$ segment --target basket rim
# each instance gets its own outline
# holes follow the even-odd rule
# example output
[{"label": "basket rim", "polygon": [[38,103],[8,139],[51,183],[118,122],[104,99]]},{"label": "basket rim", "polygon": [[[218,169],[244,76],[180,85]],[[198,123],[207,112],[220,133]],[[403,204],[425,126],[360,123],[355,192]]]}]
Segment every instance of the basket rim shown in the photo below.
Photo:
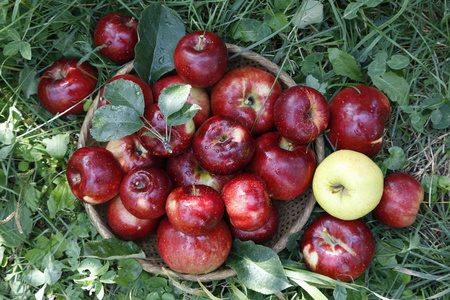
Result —
[{"label": "basket rim", "polygon": [[[233,269],[228,267],[221,267],[221,268],[206,274],[193,274],[179,273],[168,268],[157,266],[148,259],[136,259],[144,270],[150,273],[160,275],[164,277],[173,277],[180,280],[206,282],[224,279],[238,275]],[[278,76],[278,80],[287,88],[298,85],[289,75],[273,62],[250,50],[246,50],[239,46],[231,44],[226,44],[229,53],[235,57],[239,56],[251,61],[256,61],[273,74]],[[295,222],[277,241],[271,249],[278,253],[286,247],[288,237],[292,234],[300,231],[309,219],[316,202],[312,192],[306,198],[301,201],[307,201],[301,216]],[[91,106],[87,112],[81,128],[77,146],[79,148],[86,146],[90,138],[90,128],[92,124],[92,118],[99,105],[99,94],[98,92]],[[85,210],[99,233],[104,239],[111,238],[115,238],[115,236],[104,222],[101,222],[101,218],[95,206],[84,202]],[[314,148],[316,159],[318,165],[324,158],[324,140],[321,134],[314,142]],[[129,73],[134,69],[134,59],[126,64],[118,71],[113,76],[121,75]]]}]

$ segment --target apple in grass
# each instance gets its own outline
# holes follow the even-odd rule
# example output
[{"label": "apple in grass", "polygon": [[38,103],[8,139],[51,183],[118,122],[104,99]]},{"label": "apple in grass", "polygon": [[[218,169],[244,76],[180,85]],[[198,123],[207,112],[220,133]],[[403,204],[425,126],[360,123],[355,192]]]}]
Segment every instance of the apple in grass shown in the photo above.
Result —
[{"label": "apple in grass", "polygon": [[301,249],[304,261],[310,270],[337,280],[346,282],[354,280],[363,274],[369,266],[373,258],[375,250],[375,240],[372,233],[366,224],[361,220],[342,220],[334,217],[324,212],[312,222],[306,229],[302,238]]},{"label": "apple in grass", "polygon": [[159,168],[147,166],[140,166],[129,171],[124,177],[120,186],[120,194],[124,207],[132,214],[138,218],[143,219],[150,219],[157,218],[163,215],[165,212],[166,199],[172,189],[172,184],[170,178],[165,171]]},{"label": "apple in grass", "polygon": [[79,199],[86,203],[94,205],[104,203],[110,200],[119,193],[120,186],[124,173],[120,164],[111,152],[103,148],[86,146],[78,149],[70,156],[67,165],[66,174],[72,193]]},{"label": "apple in grass", "polygon": [[227,72],[214,86],[211,91],[211,104],[213,115],[226,114],[235,116],[242,120],[253,135],[258,135],[274,128],[273,111],[274,103],[282,92],[282,88],[280,84],[273,75],[268,72],[252,66],[246,66],[233,69]]},{"label": "apple in grass", "polygon": [[[202,108],[194,115],[193,120],[197,129],[202,123],[211,116],[210,99],[208,94],[205,89],[197,87],[192,87],[188,97],[186,103],[193,103],[198,105]],[[160,79],[151,86],[152,91],[155,102],[158,102],[159,96],[162,90],[167,87],[174,84],[186,84],[187,82],[180,77],[180,76],[176,74],[167,76]]]},{"label": "apple in grass", "polygon": [[284,91],[275,102],[273,111],[275,127],[285,137],[297,144],[306,144],[316,139],[328,126],[330,113],[328,103],[321,93],[315,89],[307,86],[293,86]]},{"label": "apple in grass", "polygon": [[220,193],[211,187],[204,185],[199,185],[193,184],[191,185],[176,188],[168,195],[166,203],[166,211],[169,221],[179,230],[188,235],[203,235],[219,224],[222,220],[224,212],[224,205]]},{"label": "apple in grass", "polygon": [[158,167],[163,168],[165,164],[165,160],[164,158],[152,155],[140,142],[136,133],[128,135],[119,139],[109,141],[106,145],[105,149],[109,150],[114,155],[121,165],[123,169],[126,173],[135,167],[144,165]]},{"label": "apple in grass", "polygon": [[352,220],[359,219],[373,210],[379,203],[383,193],[384,179],[383,174],[379,167],[366,155],[356,151],[350,150],[338,150],[327,156],[318,166],[314,174],[312,185],[313,193],[318,203],[326,212],[335,217],[344,220]]},{"label": "apple in grass", "polygon": [[117,196],[108,203],[107,214],[107,222],[113,233],[119,238],[123,240],[140,241],[147,238],[152,234],[156,232],[160,219],[161,218],[149,219],[139,219],[129,212],[123,205],[120,196]]},{"label": "apple in grass", "polygon": [[297,197],[307,190],[311,185],[312,180],[316,167],[316,160],[312,149],[307,149],[307,145],[302,145],[296,144],[286,138],[279,132],[275,131],[265,133],[255,139],[255,152],[252,159],[249,164],[245,167],[245,171],[259,176],[266,182],[268,190],[272,198],[280,200],[288,200]]},{"label": "apple in grass", "polygon": [[157,230],[157,248],[162,259],[170,268],[176,272],[194,274],[202,274],[212,272],[221,266],[227,258],[231,250],[232,244],[232,237],[227,223],[223,220],[204,235],[189,235],[185,234],[179,230],[165,216],[160,223]]},{"label": "apple in grass", "polygon": [[213,174],[205,170],[200,166],[193,153],[192,147],[189,147],[187,150],[176,156],[168,158],[166,164],[166,171],[172,180],[175,187],[185,186],[195,184],[199,184],[209,186],[220,192],[221,192],[223,185],[234,176],[234,174],[228,175]]},{"label": "apple in grass", "polygon": [[202,168],[211,173],[223,175],[227,175],[236,173],[242,169],[251,159],[253,155],[255,147],[253,137],[247,127],[236,117],[229,115],[215,115],[204,122],[200,128],[196,131],[192,141],[192,147],[195,157]]},{"label": "apple in grass", "polygon": [[174,66],[179,76],[189,84],[195,87],[207,87],[212,85],[219,81],[226,72],[228,64],[228,51],[226,45],[220,37],[212,32],[204,31],[196,31],[187,34],[179,41],[174,51]]},{"label": "apple in grass", "polygon": [[[153,95],[152,91],[150,87],[145,81],[138,77],[134,75],[130,74],[124,74],[120,75],[113,76],[110,80],[109,79],[105,85],[116,80],[122,79],[125,80],[129,80],[139,85],[139,86],[142,91],[143,96],[145,105],[146,107],[151,105],[154,101],[153,100]],[[99,94],[100,99],[99,106],[104,106],[102,105],[110,104],[108,100],[105,98],[104,94],[105,86],[103,86]]]},{"label": "apple in grass", "polygon": [[42,106],[52,114],[62,113],[66,116],[73,114],[81,114],[84,110],[82,101],[94,92],[97,84],[97,71],[87,61],[80,64],[78,59],[73,59],[65,58],[55,61],[44,73],[38,83],[37,92],[39,100]]},{"label": "apple in grass", "polygon": [[343,149],[358,151],[370,157],[375,156],[380,150],[382,146],[385,124],[389,116],[391,110],[388,98],[380,91],[374,87],[363,85],[355,85],[357,86],[347,87],[337,93],[330,103],[330,120],[327,135],[330,141],[338,150]]},{"label": "apple in grass", "polygon": [[101,17],[94,29],[94,42],[97,47],[104,45],[106,45],[98,51],[104,56],[118,63],[124,63],[133,59],[135,55],[134,48],[138,41],[138,31],[137,33],[138,21],[136,18],[120,13],[111,13]]},{"label": "apple in grass", "polygon": [[237,175],[225,184],[222,190],[222,196],[230,223],[237,228],[246,231],[254,231],[261,227],[269,221],[271,214],[272,201],[270,197],[265,183],[259,176],[248,173],[243,173],[238,175]]},{"label": "apple in grass", "polygon": [[400,172],[394,172],[386,176],[384,180],[384,188],[381,200],[374,210],[374,216],[383,223],[391,227],[402,228],[412,225],[416,219],[421,204],[424,199],[424,190],[420,182],[412,176],[408,174]]}]

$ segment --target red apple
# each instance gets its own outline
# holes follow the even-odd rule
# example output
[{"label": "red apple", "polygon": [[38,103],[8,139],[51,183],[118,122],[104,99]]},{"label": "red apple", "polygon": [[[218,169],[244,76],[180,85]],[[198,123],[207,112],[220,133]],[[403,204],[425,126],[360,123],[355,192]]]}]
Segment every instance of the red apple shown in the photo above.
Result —
[{"label": "red apple", "polygon": [[[124,74],[122,75],[117,75],[108,80],[106,84],[119,79],[129,80],[137,84],[138,84],[142,91],[144,99],[145,106],[147,107],[153,104],[153,95],[152,91],[150,87],[145,81],[134,75],[130,74]],[[99,105],[102,106],[109,103],[106,98],[105,100],[104,94],[104,90],[105,86],[104,85],[100,91],[100,101]]]},{"label": "red apple", "polygon": [[309,269],[315,272],[332,278],[338,280],[346,282],[353,280],[363,274],[370,264],[373,258],[375,250],[375,240],[369,228],[363,221],[359,219],[348,221],[338,219],[324,212],[310,224],[306,230],[302,238],[301,248],[304,260]]},{"label": "red apple", "polygon": [[[193,118],[196,128],[199,128],[204,121],[209,118],[211,114],[210,101],[209,96],[205,89],[197,87],[191,87],[190,93],[186,102],[199,105],[201,108],[195,115]],[[174,84],[187,84],[179,75],[169,75],[171,76],[164,77],[160,79],[156,82],[151,87],[155,101],[157,103],[162,90],[167,87]]]},{"label": "red apple", "polygon": [[202,168],[212,173],[225,175],[235,173],[239,171],[251,160],[254,150],[254,140],[250,132],[247,128],[238,118],[228,115],[216,115],[206,120],[200,128],[196,132],[193,139],[192,146],[195,157]]},{"label": "red apple", "polygon": [[121,63],[127,62],[133,59],[135,55],[134,48],[138,41],[138,34],[137,30],[138,24],[138,20],[133,17],[119,13],[111,13],[102,17],[95,26],[94,33],[94,41],[96,46],[107,45],[98,51],[104,56],[116,62]]},{"label": "red apple", "polygon": [[300,144],[306,144],[314,140],[327,128],[329,121],[329,108],[328,103],[320,92],[313,88],[305,86],[293,86],[283,92],[274,104],[274,120],[276,129],[284,136],[295,143]]},{"label": "red apple", "polygon": [[246,171],[260,176],[266,183],[270,194],[272,198],[282,200],[288,200],[299,196],[310,187],[316,167],[316,163],[315,156],[312,149],[307,149],[307,145],[299,145],[293,143],[278,132],[268,132],[255,139],[255,152],[252,159],[245,169]]},{"label": "red apple", "polygon": [[217,115],[222,114],[228,114],[233,115],[241,119],[253,135],[258,135],[274,128],[273,113],[273,107],[276,100],[282,92],[281,85],[272,74],[258,68],[249,66],[246,66],[233,69],[227,72],[223,78],[214,86],[211,92],[211,106],[213,114]]},{"label": "red apple", "polygon": [[209,186],[220,192],[221,192],[223,185],[234,176],[233,174],[229,175],[221,175],[208,172],[201,167],[195,157],[191,146],[186,151],[176,156],[167,159],[166,168],[166,172],[171,178],[175,187],[185,186],[195,184],[200,184]]},{"label": "red apple", "polygon": [[380,91],[374,87],[362,85],[359,85],[345,88],[336,94],[330,103],[330,121],[328,127],[329,130],[327,134],[330,141],[338,150],[342,149],[346,149],[360,152],[370,157],[375,156],[380,150],[382,146],[384,130],[386,121],[390,113],[390,104],[388,98]]},{"label": "red apple", "polygon": [[410,175],[402,172],[394,172],[386,176],[384,180],[384,189],[380,203],[375,207],[374,212],[375,217],[383,223],[389,226],[399,228],[406,227],[412,225],[416,219],[421,204],[424,199],[424,190],[420,182]]},{"label": "red apple", "polygon": [[237,175],[225,184],[222,190],[222,196],[230,223],[237,228],[246,231],[251,231],[256,230],[268,222],[271,214],[271,210],[272,202],[265,183],[261,178],[253,174],[247,173],[244,173]]},{"label": "red apple", "polygon": [[114,199],[109,202],[107,210],[107,221],[109,226],[115,235],[120,239],[125,240],[140,241],[148,237],[156,231],[160,220],[159,218],[151,219],[141,219],[137,218],[128,211],[123,205],[120,196],[116,196]]},{"label": "red apple", "polygon": [[273,236],[274,236],[278,229],[279,225],[279,214],[278,209],[276,205],[272,204],[271,209],[271,214],[269,220],[261,227],[256,230],[252,231],[247,231],[239,229],[230,224],[230,229],[233,237],[241,240],[246,241],[250,240],[258,244],[262,244],[267,241]]},{"label": "red apple", "polygon": [[166,211],[169,221],[179,230],[188,235],[204,235],[214,227],[218,225],[221,221],[224,213],[224,204],[221,197],[221,194],[211,187],[203,185],[194,185],[175,188],[169,195],[166,202]]},{"label": "red apple", "polygon": [[91,94],[95,90],[97,83],[97,72],[88,62],[84,62],[77,66],[80,60],[74,59],[60,59],[52,64],[43,74],[39,81],[37,89],[38,97],[42,106],[47,110],[53,114],[66,112],[62,115],[78,114],[84,112],[82,101]]},{"label": "red apple", "polygon": [[124,175],[122,168],[120,164],[111,152],[105,149],[97,147],[87,147],[78,148],[70,157],[67,164],[66,174],[71,190],[76,197],[81,200],[92,205],[99,204],[109,201],[118,194],[121,182]]},{"label": "red apple", "polygon": [[152,155],[147,149],[143,147],[138,138],[136,133],[135,133],[116,140],[113,140],[107,143],[105,149],[109,150],[114,155],[121,165],[123,169],[126,173],[135,167],[144,165],[157,167],[162,168],[164,167],[165,160],[160,157]]},{"label": "red apple", "polygon": [[230,230],[226,222],[223,220],[211,230],[204,235],[195,236],[187,235],[176,229],[170,222],[168,218],[164,218],[159,225],[157,232],[157,247],[162,259],[170,268],[176,272],[194,274],[202,274],[212,272],[221,266],[225,261],[231,251],[232,241]]},{"label": "red apple", "polygon": [[128,172],[123,179],[120,188],[120,194],[124,207],[132,214],[136,217],[142,219],[151,219],[161,217],[165,212],[165,206],[167,197],[172,189],[172,184],[170,178],[162,169],[148,166],[141,166],[133,169]]},{"label": "red apple", "polygon": [[[190,120],[186,123],[181,125],[173,126],[168,127],[164,117],[157,104],[156,103],[145,109],[144,116],[149,125],[145,126],[138,131],[138,137],[143,146],[152,154],[157,156],[164,157],[176,156],[191,146],[191,144],[195,131],[194,121]],[[151,127],[158,132],[164,141],[152,134],[149,135]]]},{"label": "red apple", "polygon": [[226,72],[228,64],[228,51],[226,45],[221,38],[212,32],[204,31],[197,31],[186,34],[178,43],[174,52],[174,65],[177,72],[181,78],[191,85],[197,87],[207,87],[216,83]]}]

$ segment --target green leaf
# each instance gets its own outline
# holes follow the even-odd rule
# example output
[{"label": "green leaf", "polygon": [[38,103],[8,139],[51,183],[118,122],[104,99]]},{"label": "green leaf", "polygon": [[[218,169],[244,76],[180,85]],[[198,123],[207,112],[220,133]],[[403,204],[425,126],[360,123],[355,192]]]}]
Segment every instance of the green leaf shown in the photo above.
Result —
[{"label": "green leaf", "polygon": [[[19,218],[15,216],[7,222],[0,225],[0,244],[13,248],[17,248],[21,244],[25,242],[32,229],[34,220],[31,213],[30,209],[26,206],[22,205],[19,210]],[[6,219],[12,212],[17,211],[17,204],[15,200],[5,201],[0,202],[0,220]],[[20,225],[20,230],[17,224],[18,222]]]},{"label": "green leaf", "polygon": [[[287,16],[283,13],[275,13],[271,11],[270,11],[265,14],[264,19],[264,23],[266,24],[274,31],[280,30],[289,23]],[[284,31],[288,31],[290,29],[285,27]]]},{"label": "green leaf", "polygon": [[65,176],[58,176],[55,180],[56,187],[52,191],[47,202],[47,206],[49,210],[50,218],[54,219],[59,211],[66,209],[74,209],[74,202],[76,198],[71,191],[70,187]]},{"label": "green leaf", "polygon": [[318,79],[311,75],[308,75],[305,82],[306,86],[312,87],[313,88],[317,90],[322,94],[325,94],[328,84],[327,82],[320,83]]},{"label": "green leaf", "polygon": [[245,42],[257,42],[269,36],[272,32],[269,26],[256,19],[243,18],[239,21],[232,27],[231,32],[234,39],[239,39]]},{"label": "green leaf", "polygon": [[117,239],[110,238],[99,241],[90,241],[85,244],[84,252],[86,257],[92,257],[111,260],[115,259],[134,258],[145,258],[145,253],[133,242],[125,241]]},{"label": "green leaf", "polygon": [[21,55],[24,59],[31,60],[32,56],[31,50],[31,46],[30,43],[23,41],[21,41],[19,46],[19,50]]},{"label": "green leaf", "polygon": [[185,34],[185,28],[178,14],[161,3],[156,3],[148,6],[142,12],[138,28],[139,41],[135,47],[135,56],[134,67],[140,78],[149,83],[154,83],[164,74],[174,69],[173,56],[175,48],[178,42]]},{"label": "green leaf", "polygon": [[387,168],[391,170],[397,170],[399,169],[405,164],[406,160],[406,156],[402,148],[401,148],[397,146],[393,146],[388,149],[390,156],[384,163]]},{"label": "green leaf", "polygon": [[167,126],[176,126],[180,125],[185,124],[193,118],[197,112],[197,111],[201,110],[201,106],[197,105],[198,104],[185,103],[182,108],[178,111],[170,115],[167,119]]},{"label": "green leaf", "polygon": [[10,42],[4,46],[3,53],[6,56],[12,56],[18,53],[20,49],[20,47],[21,41],[12,41]]},{"label": "green leaf", "polygon": [[434,128],[439,130],[446,129],[450,126],[450,106],[448,105],[444,105],[440,107],[433,110],[430,115],[431,120],[433,127]]},{"label": "green leaf", "polygon": [[240,280],[244,285],[253,290],[263,294],[274,294],[290,286],[281,263],[277,254],[271,249],[261,245],[257,245],[253,242],[249,241],[243,242],[237,239],[233,240],[233,246],[230,254],[227,259],[226,264],[235,270]]},{"label": "green leaf", "polygon": [[401,55],[393,55],[387,63],[390,68],[395,70],[399,70],[407,67],[410,63],[410,61],[408,57]]},{"label": "green leaf", "polygon": [[372,77],[373,84],[379,89],[384,92],[391,101],[396,102],[401,106],[404,106],[408,104],[409,85],[405,79],[396,74],[392,72],[387,72],[380,76]]},{"label": "green leaf", "polygon": [[144,112],[145,106],[144,98],[142,90],[139,85],[130,80],[119,79],[111,82],[105,85],[105,89],[103,95],[105,99],[115,106],[125,106],[133,109],[137,112],[139,116],[142,116]]},{"label": "green leaf", "polygon": [[316,24],[322,22],[324,14],[323,11],[323,5],[320,1],[312,0],[303,1],[293,18],[293,25],[297,27],[302,29],[312,24]]},{"label": "green leaf", "polygon": [[383,0],[358,0],[360,1],[353,2],[349,4],[346,8],[344,12],[343,18],[346,19],[350,19],[348,20],[355,18],[357,15],[358,10],[364,6],[371,7],[375,7],[380,4]]},{"label": "green leaf", "polygon": [[329,58],[335,72],[339,75],[348,77],[351,79],[359,81],[364,81],[363,76],[358,66],[357,62],[355,58],[349,54],[343,51],[336,48],[329,48],[328,50]]},{"label": "green leaf", "polygon": [[100,142],[105,142],[118,139],[136,132],[143,127],[143,123],[138,113],[135,109],[125,106],[104,105],[97,109],[92,118],[92,127],[90,132],[94,139]]},{"label": "green leaf", "polygon": [[374,77],[383,75],[386,71],[386,64],[387,56],[388,56],[386,51],[382,50],[376,54],[374,60],[369,64],[368,69],[368,74],[370,77]]},{"label": "green leaf", "polygon": [[182,109],[188,98],[192,86],[185,84],[174,84],[167,87],[162,90],[158,100],[158,106],[161,112],[166,118],[178,111]]},{"label": "green leaf", "polygon": [[64,134],[59,134],[55,135],[50,138],[46,138],[42,140],[42,142],[46,147],[45,151],[53,158],[62,159],[65,155],[67,151],[69,142],[70,142],[69,135],[68,133],[62,133]]},{"label": "green leaf", "polygon": [[115,279],[115,282],[119,285],[126,288],[129,287],[130,283],[138,278],[139,276],[142,272],[142,268],[138,262],[134,259],[120,259],[118,265],[118,275]]}]

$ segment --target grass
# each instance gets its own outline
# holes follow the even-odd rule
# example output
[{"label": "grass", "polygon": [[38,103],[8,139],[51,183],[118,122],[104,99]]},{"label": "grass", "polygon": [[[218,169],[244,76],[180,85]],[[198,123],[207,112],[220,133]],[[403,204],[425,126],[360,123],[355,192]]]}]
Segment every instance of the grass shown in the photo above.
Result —
[{"label": "grass", "polygon": [[[426,196],[416,222],[408,228],[395,229],[382,225],[368,214],[365,218],[377,241],[376,255],[368,271],[353,283],[354,289],[338,287],[331,289],[320,286],[320,290],[330,299],[448,299],[450,295],[450,233],[449,229],[450,151],[448,116],[450,112],[449,71],[449,1],[398,0],[394,1],[351,1],[361,3],[357,10],[349,10],[350,1],[322,0],[324,12],[323,21],[299,29],[290,23],[299,8],[299,0],[247,1],[207,0],[202,1],[166,1],[181,17],[188,31],[209,30],[218,34],[226,41],[257,52],[280,65],[301,85],[313,78],[329,100],[342,87],[358,82],[334,67],[328,58],[330,48],[337,48],[353,55],[365,83],[372,84],[377,75],[394,74],[399,84],[393,92],[392,113],[387,125],[385,145],[382,152],[374,159],[385,172],[402,171],[414,175],[424,185]],[[83,57],[99,69],[100,81],[104,82],[121,67],[102,57],[94,48],[92,34],[96,21],[105,13],[117,11],[138,16],[145,6],[156,1],[99,1],[94,4],[79,0],[66,3],[50,0],[0,2],[0,49],[1,78],[0,85],[0,166],[0,219],[9,221],[0,223],[0,298],[9,299],[50,298],[88,299],[94,297],[126,299],[201,299],[211,297],[241,299],[276,299],[282,295],[262,295],[247,289],[235,278],[201,285],[189,282],[177,283],[143,272],[133,260],[107,261],[83,257],[83,245],[87,242],[101,239],[80,204],[68,190],[64,172],[68,157],[76,148],[77,135],[84,117],[55,118],[40,107],[36,94],[36,85],[40,75],[55,60],[64,56]],[[302,231],[291,246],[280,254],[283,265],[305,270],[298,247]],[[282,292],[284,299],[310,299],[304,289],[295,284]],[[406,64],[391,59],[400,55]],[[317,207],[312,216],[322,211]]]}]

